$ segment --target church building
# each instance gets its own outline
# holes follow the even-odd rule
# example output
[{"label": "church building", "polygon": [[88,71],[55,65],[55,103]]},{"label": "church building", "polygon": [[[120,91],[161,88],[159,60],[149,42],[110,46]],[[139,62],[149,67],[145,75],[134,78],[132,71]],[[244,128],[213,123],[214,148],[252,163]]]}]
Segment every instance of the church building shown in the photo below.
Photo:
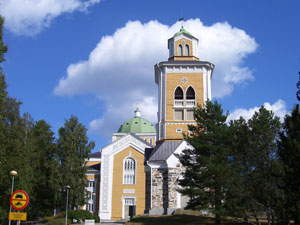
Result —
[{"label": "church building", "polygon": [[214,68],[212,63],[198,60],[198,39],[183,28],[168,40],[169,57],[167,61],[157,63],[154,67],[155,81],[158,86],[158,120],[155,128],[150,122],[141,117],[142,113],[137,107],[133,117],[122,124],[117,132],[112,134],[112,142],[98,152],[90,154],[87,164],[88,169],[86,173],[89,183],[87,189],[89,199],[84,208],[99,215],[101,221],[117,220],[126,219],[135,215],[145,214],[156,215],[169,214],[180,208],[184,208],[188,200],[187,196],[182,196],[178,191],[178,182],[184,169],[175,155],[181,153],[184,149],[193,148],[183,137],[183,133],[188,134],[188,125],[196,124],[194,117],[194,110],[198,103],[202,105],[211,97],[211,80]]}]

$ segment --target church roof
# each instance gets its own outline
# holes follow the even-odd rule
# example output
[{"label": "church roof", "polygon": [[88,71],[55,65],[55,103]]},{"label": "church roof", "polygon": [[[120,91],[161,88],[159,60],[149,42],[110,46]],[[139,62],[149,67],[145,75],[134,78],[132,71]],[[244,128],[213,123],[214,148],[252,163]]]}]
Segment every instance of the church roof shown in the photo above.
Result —
[{"label": "church roof", "polygon": [[91,153],[89,154],[89,158],[101,158],[101,152],[94,152],[96,153]]},{"label": "church roof", "polygon": [[182,26],[179,32],[175,33],[173,37],[175,37],[181,34],[185,34],[190,36],[193,37],[194,37],[191,33],[185,30],[183,26]]},{"label": "church roof", "polygon": [[171,155],[172,154],[174,153],[177,148],[182,142],[182,139],[181,141],[177,140],[179,141],[165,141],[157,144],[152,152],[151,157],[150,155],[149,161],[164,161],[168,159]]},{"label": "church roof", "polygon": [[141,117],[139,109],[136,109],[134,118],[132,118],[124,122],[120,127],[118,131],[118,133],[156,133],[156,131],[152,123]]}]

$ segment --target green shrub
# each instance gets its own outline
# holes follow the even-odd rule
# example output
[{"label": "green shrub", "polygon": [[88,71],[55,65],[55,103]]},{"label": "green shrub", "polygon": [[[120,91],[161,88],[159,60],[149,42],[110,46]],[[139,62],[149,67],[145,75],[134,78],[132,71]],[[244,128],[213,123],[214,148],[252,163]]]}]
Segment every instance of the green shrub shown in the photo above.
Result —
[{"label": "green shrub", "polygon": [[53,218],[57,218],[55,219],[60,218],[65,218],[65,211],[63,211],[59,213],[54,216]]},{"label": "green shrub", "polygon": [[52,219],[65,218],[65,212],[61,212],[56,215],[54,216],[49,216],[42,218],[37,221],[40,223],[44,223],[54,220]]},{"label": "green shrub", "polygon": [[53,216],[47,216],[49,217],[45,217],[38,220],[39,223],[43,223],[48,222],[53,219]]},{"label": "green shrub", "polygon": [[94,215],[90,212],[86,210],[71,210],[69,211],[68,212],[68,218],[72,219],[71,220],[75,219],[76,220],[80,220],[84,221],[86,219],[93,219],[96,221],[94,222],[99,222],[99,217],[96,215]]},{"label": "green shrub", "polygon": [[[46,225],[65,225],[65,218],[57,218],[59,219],[54,219],[49,221]],[[68,218],[67,224],[71,224],[71,220]]]},{"label": "green shrub", "polygon": [[95,221],[95,223],[99,223],[100,221],[100,220],[99,216],[94,214],[93,217],[93,218]]},{"label": "green shrub", "polygon": [[7,221],[8,217],[8,213],[6,209],[4,209],[0,208],[0,224],[5,224]]}]

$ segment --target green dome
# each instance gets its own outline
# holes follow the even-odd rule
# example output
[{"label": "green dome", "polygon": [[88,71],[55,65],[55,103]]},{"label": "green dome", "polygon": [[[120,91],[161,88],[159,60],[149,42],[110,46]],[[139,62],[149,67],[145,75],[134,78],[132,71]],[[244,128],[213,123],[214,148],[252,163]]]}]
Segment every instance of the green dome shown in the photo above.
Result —
[{"label": "green dome", "polygon": [[153,125],[148,121],[140,117],[140,111],[137,109],[135,112],[135,117],[124,122],[120,127],[118,131],[118,133],[156,133],[156,131]]},{"label": "green dome", "polygon": [[172,37],[175,37],[181,34],[186,34],[193,37],[194,36],[183,28],[185,27],[182,26],[179,32],[175,33],[176,34]]}]

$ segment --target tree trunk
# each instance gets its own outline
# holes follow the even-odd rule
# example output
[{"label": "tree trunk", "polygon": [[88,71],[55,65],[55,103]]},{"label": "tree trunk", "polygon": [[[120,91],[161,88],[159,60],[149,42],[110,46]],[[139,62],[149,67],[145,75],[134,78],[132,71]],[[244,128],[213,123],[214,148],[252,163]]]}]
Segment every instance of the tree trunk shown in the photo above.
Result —
[{"label": "tree trunk", "polygon": [[254,213],[255,218],[256,220],[256,224],[259,225],[260,225],[259,218],[258,218],[256,213]]},{"label": "tree trunk", "polygon": [[268,225],[271,225],[271,214],[270,216],[271,212],[270,214],[270,209],[268,206],[267,211],[267,215]]},{"label": "tree trunk", "polygon": [[220,223],[221,225],[221,216],[218,214],[216,214],[215,217],[215,224],[219,225]]},{"label": "tree trunk", "polygon": [[275,217],[274,212],[275,211],[271,210],[272,224],[273,225],[275,225]]}]

